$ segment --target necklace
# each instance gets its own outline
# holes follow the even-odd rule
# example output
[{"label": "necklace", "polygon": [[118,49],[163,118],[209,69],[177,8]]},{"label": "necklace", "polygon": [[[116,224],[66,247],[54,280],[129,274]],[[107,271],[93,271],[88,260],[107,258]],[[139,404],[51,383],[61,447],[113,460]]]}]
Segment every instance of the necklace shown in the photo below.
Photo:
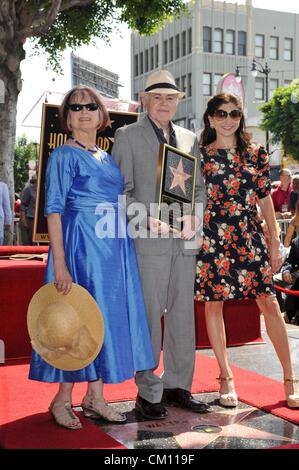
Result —
[{"label": "necklace", "polygon": [[95,149],[93,149],[89,148],[76,139],[72,136],[70,136],[68,137],[81,147],[92,153],[96,153],[100,150],[98,146],[96,145],[95,144]]}]

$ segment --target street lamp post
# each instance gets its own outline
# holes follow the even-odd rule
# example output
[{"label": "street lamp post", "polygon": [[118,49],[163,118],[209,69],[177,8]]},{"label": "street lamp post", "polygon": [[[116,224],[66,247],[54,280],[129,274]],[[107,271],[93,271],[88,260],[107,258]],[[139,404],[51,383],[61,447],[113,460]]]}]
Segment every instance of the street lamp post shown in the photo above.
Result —
[{"label": "street lamp post", "polygon": [[[269,75],[271,71],[269,67],[267,62],[266,62],[264,67],[260,62],[258,62],[254,59],[253,59],[251,72],[253,77],[256,77],[258,73],[265,75],[265,99],[266,103],[268,102],[269,98]],[[267,152],[269,155],[269,132],[270,131],[266,130],[266,146]],[[256,67],[258,66],[259,68]]]},{"label": "street lamp post", "polygon": [[[265,102],[268,102],[269,98],[269,75],[271,71],[269,67],[267,61],[264,66],[254,58],[252,62],[251,73],[254,78],[256,78],[259,72],[260,73],[264,75],[265,75]],[[266,145],[267,153],[269,154],[270,149],[269,148],[269,132],[270,131],[266,130]],[[240,69],[241,66],[236,65],[236,69],[235,74],[237,79],[241,80]],[[246,67],[247,69],[247,66],[243,66]]]}]

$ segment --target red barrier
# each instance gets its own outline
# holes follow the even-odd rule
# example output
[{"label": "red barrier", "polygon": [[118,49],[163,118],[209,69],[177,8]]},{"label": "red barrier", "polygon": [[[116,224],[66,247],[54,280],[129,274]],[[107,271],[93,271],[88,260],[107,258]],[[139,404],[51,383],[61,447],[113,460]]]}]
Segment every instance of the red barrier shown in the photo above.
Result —
[{"label": "red barrier", "polygon": [[[43,261],[29,260],[24,261],[0,259],[0,338],[5,344],[5,358],[13,358],[31,355],[31,347],[27,330],[26,314],[29,303],[32,296],[42,286],[46,265]],[[233,346],[263,342],[260,327],[260,313],[254,300],[242,301],[235,300],[224,302],[224,317],[228,346]],[[207,333],[204,314],[204,303],[195,301],[196,348],[209,348],[210,344]],[[48,251],[48,246],[18,247],[8,247],[2,246],[0,250],[0,255],[22,253],[40,254]]]},{"label": "red barrier", "polygon": [[[235,346],[247,344],[264,343],[264,341],[261,335],[260,312],[255,300],[231,300],[224,302],[224,318],[227,341],[227,346]],[[195,317],[196,339],[196,348],[207,348],[211,347],[207,332],[204,311],[204,302],[195,301]]]}]

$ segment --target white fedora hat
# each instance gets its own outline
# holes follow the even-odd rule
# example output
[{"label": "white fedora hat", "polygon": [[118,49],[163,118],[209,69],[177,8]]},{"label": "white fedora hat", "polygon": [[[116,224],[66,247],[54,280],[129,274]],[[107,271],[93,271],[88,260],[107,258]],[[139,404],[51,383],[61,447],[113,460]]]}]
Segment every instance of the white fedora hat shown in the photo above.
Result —
[{"label": "white fedora hat", "polygon": [[180,91],[177,87],[174,78],[171,73],[165,70],[160,70],[155,72],[154,72],[148,76],[145,87],[144,91],[140,93],[141,96],[150,93],[177,94],[179,99],[185,96],[185,93]]},{"label": "white fedora hat", "polygon": [[98,355],[102,347],[104,336],[104,321],[100,310],[94,298],[83,287],[73,283],[71,290],[66,296],[58,292],[53,283],[48,283],[39,289],[32,298],[28,307],[27,320],[28,329],[33,349],[49,364],[59,369],[69,371],[82,369],[91,363]]}]

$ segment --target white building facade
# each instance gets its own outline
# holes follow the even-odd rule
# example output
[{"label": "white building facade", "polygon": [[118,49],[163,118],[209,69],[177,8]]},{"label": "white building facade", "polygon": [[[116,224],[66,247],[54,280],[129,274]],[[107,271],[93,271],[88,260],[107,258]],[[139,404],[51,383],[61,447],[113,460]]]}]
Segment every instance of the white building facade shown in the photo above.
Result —
[{"label": "white building facade", "polygon": [[[175,123],[196,131],[202,127],[202,117],[208,100],[217,90],[217,85],[223,74],[234,73],[239,66],[245,93],[245,106],[247,127],[256,141],[265,144],[265,132],[258,128],[262,113],[256,108],[266,100],[266,88],[268,84],[269,97],[280,86],[287,86],[294,78],[299,77],[299,48],[297,48],[299,31],[299,15],[295,14],[254,8],[251,0],[247,0],[242,4],[210,0],[197,0],[189,6],[189,14],[167,24],[165,28],[155,35],[142,37],[133,32],[131,40],[132,98],[138,100],[139,91],[144,90],[146,78],[153,71],[159,69],[167,69],[173,74],[180,89],[186,93],[186,97],[180,101]],[[252,59],[261,64],[257,68],[265,68],[266,62],[271,71],[268,75],[259,73],[256,78],[251,75]],[[280,157],[279,152],[274,152],[271,157],[271,165],[278,165]]]}]

